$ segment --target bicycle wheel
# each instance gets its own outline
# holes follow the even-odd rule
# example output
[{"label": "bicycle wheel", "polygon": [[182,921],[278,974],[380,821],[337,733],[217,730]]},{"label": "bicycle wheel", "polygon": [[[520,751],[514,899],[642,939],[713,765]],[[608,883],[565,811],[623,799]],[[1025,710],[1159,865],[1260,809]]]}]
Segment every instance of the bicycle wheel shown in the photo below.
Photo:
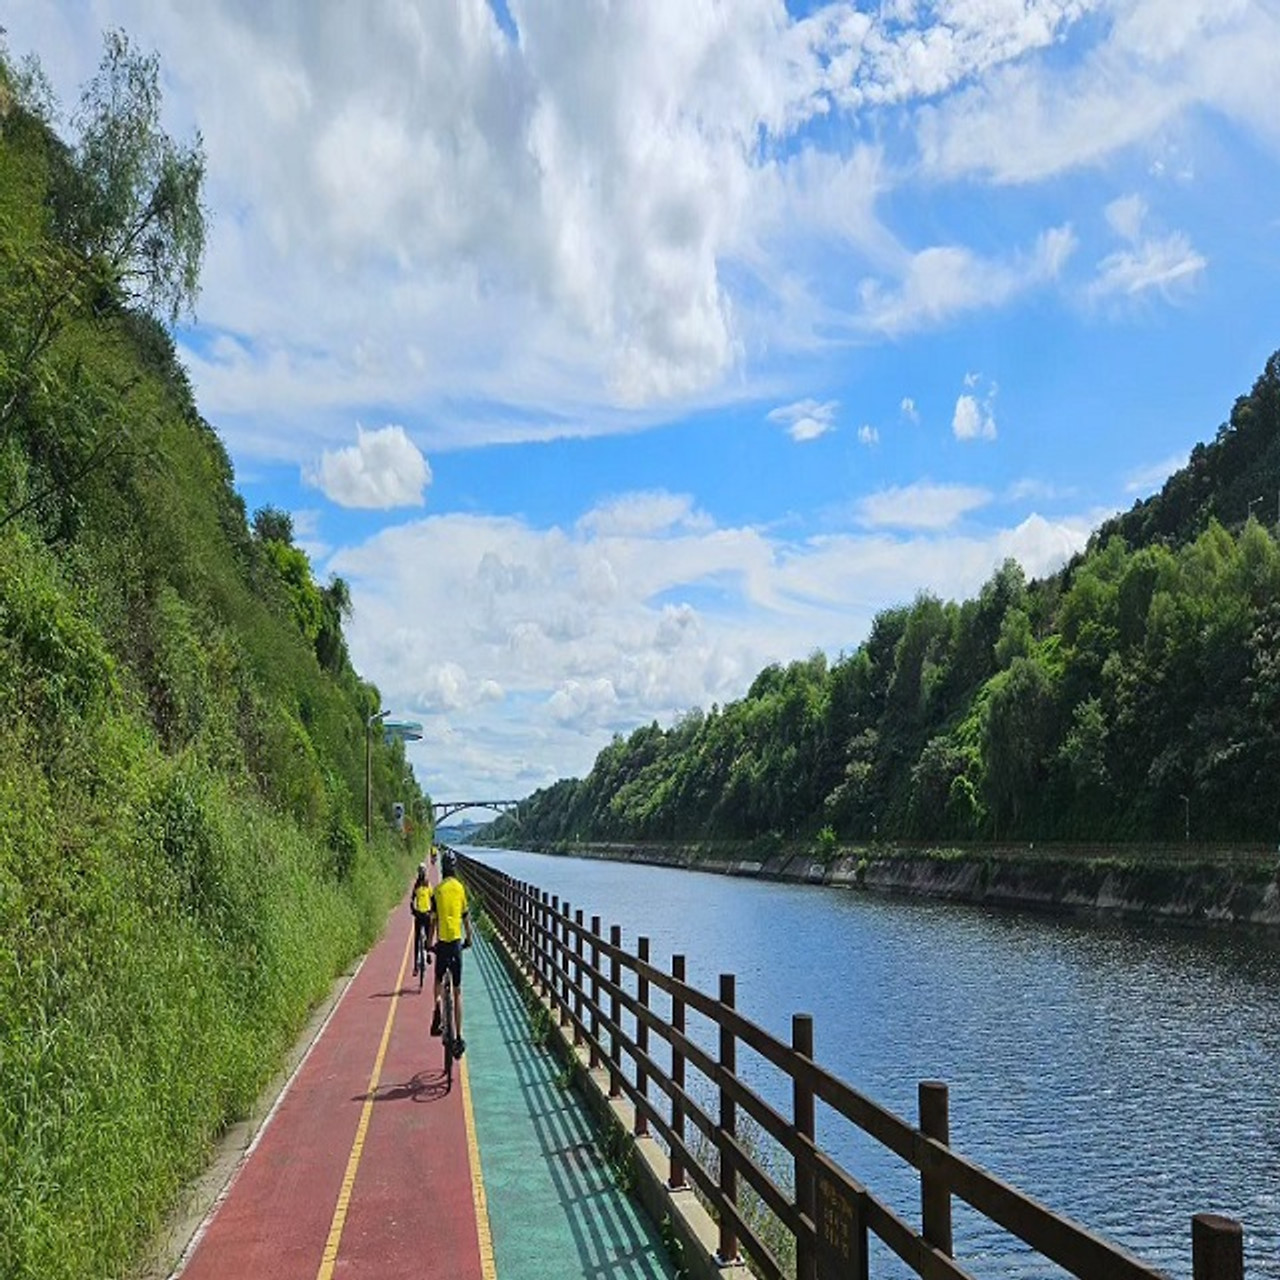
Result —
[{"label": "bicycle wheel", "polygon": [[421,930],[417,930],[415,938],[415,947],[418,977],[418,989],[421,993],[425,977],[426,957]]},{"label": "bicycle wheel", "polygon": [[442,985],[442,1033],[444,1074],[446,1083],[446,1091],[451,1090],[455,1039],[454,1016],[453,980],[451,972],[446,971]]}]

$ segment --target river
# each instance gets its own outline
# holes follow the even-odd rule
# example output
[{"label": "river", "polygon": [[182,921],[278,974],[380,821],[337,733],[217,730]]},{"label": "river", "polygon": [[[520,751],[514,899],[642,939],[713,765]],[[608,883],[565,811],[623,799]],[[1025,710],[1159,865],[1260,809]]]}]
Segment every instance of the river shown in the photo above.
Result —
[{"label": "river", "polygon": [[[786,1040],[792,1010],[813,1014],[817,1059],[860,1091],[914,1123],[918,1081],[937,1079],[950,1086],[951,1145],[998,1176],[1176,1277],[1190,1277],[1190,1217],[1197,1212],[1227,1213],[1245,1225],[1246,1277],[1280,1277],[1280,940],[1261,933],[1086,921],[638,865],[489,849],[466,851],[497,869],[542,888],[622,929],[626,945],[647,934],[655,962],[668,969],[672,952],[686,954],[690,983],[715,993],[719,972],[737,974],[737,1006],[747,1016]],[[910,1222],[919,1222],[916,1175],[834,1116],[820,1117],[820,1139],[846,1167]],[[1025,1278],[1063,1274],[956,1203],[956,1257],[976,1275]],[[874,1248],[870,1273],[876,1277],[910,1274],[880,1248]]]}]

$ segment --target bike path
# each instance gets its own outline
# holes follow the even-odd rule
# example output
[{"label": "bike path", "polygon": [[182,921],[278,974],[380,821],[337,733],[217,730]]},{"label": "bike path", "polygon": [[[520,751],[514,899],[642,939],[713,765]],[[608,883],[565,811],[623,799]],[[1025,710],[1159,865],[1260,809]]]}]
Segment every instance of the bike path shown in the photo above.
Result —
[{"label": "bike path", "polygon": [[550,1052],[534,1045],[524,1004],[492,946],[480,939],[466,960],[464,1023],[476,1130],[499,1280],[656,1280],[677,1274],[657,1232],[629,1196],[618,1187],[600,1152],[584,1108],[572,1090],[563,1086],[560,1065]]},{"label": "bike path", "polygon": [[365,959],[226,1190],[174,1274],[185,1280],[210,1280],[230,1276],[270,1280],[408,1280],[486,1280],[487,1225],[477,1219],[461,1072],[455,1072],[454,1089],[445,1092],[439,1039],[429,1038],[430,980],[421,993],[410,975],[411,925],[406,901],[392,913],[384,934]]},{"label": "bike path", "polygon": [[557,1066],[549,1053],[533,1046],[523,1005],[493,949],[481,939],[464,960],[464,1030],[469,1048],[446,1091],[439,1038],[429,1037],[431,979],[420,993],[410,973],[411,925],[405,899],[358,970],[172,1276],[188,1280],[231,1276],[270,1280],[527,1280],[581,1276],[602,1280],[641,1280],[674,1274],[656,1233],[610,1178],[575,1095],[556,1086]]}]

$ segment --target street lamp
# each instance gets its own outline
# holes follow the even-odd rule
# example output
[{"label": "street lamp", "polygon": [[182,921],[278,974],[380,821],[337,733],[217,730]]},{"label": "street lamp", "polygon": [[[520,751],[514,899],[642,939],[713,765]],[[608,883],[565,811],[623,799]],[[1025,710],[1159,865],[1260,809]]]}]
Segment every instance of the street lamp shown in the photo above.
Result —
[{"label": "street lamp", "polygon": [[1248,501],[1247,510],[1246,523],[1252,516],[1252,511],[1254,506],[1263,501],[1264,495],[1260,495]]},{"label": "street lamp", "polygon": [[1189,842],[1189,799],[1187,795],[1181,794],[1179,798],[1184,802],[1184,842]]},{"label": "street lamp", "polygon": [[367,846],[371,840],[372,808],[371,765],[371,733],[373,725],[380,722],[390,713],[390,709],[383,709],[377,713],[369,716],[366,722],[366,751],[365,755],[366,775],[365,836]]}]

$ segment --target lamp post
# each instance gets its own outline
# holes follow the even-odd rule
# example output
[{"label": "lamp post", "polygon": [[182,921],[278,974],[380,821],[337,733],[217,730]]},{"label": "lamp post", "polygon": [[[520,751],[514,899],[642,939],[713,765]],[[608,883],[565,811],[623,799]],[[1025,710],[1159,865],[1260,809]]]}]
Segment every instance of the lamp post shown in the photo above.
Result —
[{"label": "lamp post", "polygon": [[1181,794],[1179,798],[1184,802],[1184,842],[1189,842],[1189,797],[1185,794]]},{"label": "lamp post", "polygon": [[383,709],[377,713],[369,716],[366,722],[366,751],[365,755],[366,779],[365,830],[366,846],[371,842],[372,806],[371,767],[371,736],[373,724],[381,722],[390,713],[390,709]]},{"label": "lamp post", "polygon": [[1252,518],[1252,513],[1254,506],[1262,502],[1265,495],[1260,495],[1248,501],[1247,510],[1246,522]]}]

